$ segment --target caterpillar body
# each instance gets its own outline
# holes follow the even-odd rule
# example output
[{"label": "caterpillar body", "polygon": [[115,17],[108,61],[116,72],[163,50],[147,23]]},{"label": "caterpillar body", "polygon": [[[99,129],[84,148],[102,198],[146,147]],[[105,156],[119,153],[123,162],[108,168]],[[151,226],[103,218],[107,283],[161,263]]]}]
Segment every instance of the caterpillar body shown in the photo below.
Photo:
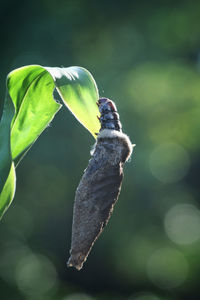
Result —
[{"label": "caterpillar body", "polygon": [[117,113],[117,109],[115,103],[111,100],[107,98],[100,98],[97,103],[101,116],[99,119],[101,124],[101,128],[100,131],[104,129],[109,129],[116,130],[121,132],[122,128],[121,122],[120,122],[119,118],[119,114]]},{"label": "caterpillar body", "polygon": [[97,103],[101,115],[99,119],[101,124],[101,128],[98,134],[97,141],[92,152],[92,156],[76,191],[73,214],[72,233],[70,256],[67,264],[69,267],[73,266],[79,270],[81,269],[94,243],[106,225],[112,213],[114,205],[118,198],[121,188],[123,176],[123,168],[124,164],[131,155],[133,147],[128,136],[122,132],[122,128],[117,111],[116,106],[112,100],[105,98],[100,98]]}]

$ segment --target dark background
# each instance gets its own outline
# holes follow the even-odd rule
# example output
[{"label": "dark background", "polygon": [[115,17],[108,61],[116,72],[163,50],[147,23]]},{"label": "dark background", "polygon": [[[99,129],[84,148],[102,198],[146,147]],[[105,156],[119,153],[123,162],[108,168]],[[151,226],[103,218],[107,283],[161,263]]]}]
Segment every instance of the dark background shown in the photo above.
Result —
[{"label": "dark background", "polygon": [[113,300],[171,300],[199,299],[200,255],[200,218],[199,179],[200,159],[199,155],[200,105],[200,1],[155,1],[95,1],[85,0],[54,1],[50,0],[20,1],[2,0],[0,7],[0,53],[1,57],[0,94],[1,104],[4,97],[6,75],[15,68],[30,64],[38,64],[46,66],[70,66],[77,65],[87,68],[93,75],[98,85],[100,95],[113,99],[117,104],[124,130],[137,145],[131,161],[125,168],[125,176],[120,197],[108,226],[93,248],[81,272],[66,268],[70,243],[73,200],[76,188],[89,159],[89,152],[94,140],[65,108],[60,111],[17,168],[17,192],[13,203],[3,218],[0,225],[0,299],[5,300]]}]

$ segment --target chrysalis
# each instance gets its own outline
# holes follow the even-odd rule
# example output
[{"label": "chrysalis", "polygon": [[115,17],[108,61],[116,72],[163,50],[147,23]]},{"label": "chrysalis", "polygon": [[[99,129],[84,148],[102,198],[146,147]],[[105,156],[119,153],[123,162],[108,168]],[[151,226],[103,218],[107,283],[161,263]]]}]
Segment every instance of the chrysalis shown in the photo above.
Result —
[{"label": "chrysalis", "polygon": [[91,154],[92,156],[76,191],[73,214],[72,235],[70,257],[67,264],[70,268],[72,266],[79,270],[81,269],[94,243],[106,225],[112,213],[114,205],[118,198],[121,188],[123,176],[123,165],[131,155],[133,146],[130,141],[129,137],[122,132],[122,128],[114,101],[106,98],[100,98],[97,103],[101,115],[99,119],[101,124],[101,128],[98,134],[97,141]]}]

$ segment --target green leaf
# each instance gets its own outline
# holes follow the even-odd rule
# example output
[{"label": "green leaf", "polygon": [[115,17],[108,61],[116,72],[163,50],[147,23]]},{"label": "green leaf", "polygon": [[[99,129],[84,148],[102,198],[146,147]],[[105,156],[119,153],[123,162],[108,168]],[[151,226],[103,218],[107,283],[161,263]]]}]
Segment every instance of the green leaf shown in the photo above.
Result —
[{"label": "green leaf", "polygon": [[52,120],[56,112],[60,109],[61,105],[55,102],[53,98],[53,91],[55,87],[52,77],[49,74],[43,67],[37,66],[27,66],[13,71],[8,75],[7,86],[15,107],[15,115],[12,122],[11,135],[11,150],[13,161],[27,148],[33,143]]},{"label": "green leaf", "polygon": [[96,139],[96,133],[98,133],[100,129],[100,124],[96,116],[100,114],[96,103],[99,97],[97,87],[95,81],[91,75],[86,69],[78,67],[71,67],[69,68],[46,68],[54,79],[55,84],[58,92],[65,104],[78,120],[94,137]]},{"label": "green leaf", "polygon": [[16,178],[15,174],[15,170],[14,163],[12,163],[10,171],[8,177],[6,181],[3,189],[1,193],[0,194],[0,219],[1,219],[3,215],[10,205],[13,199],[15,192]]},{"label": "green leaf", "polygon": [[55,87],[64,103],[70,110],[82,125],[96,138],[95,133],[99,131],[100,127],[99,121],[97,120],[98,110],[96,102],[99,97],[96,84],[92,76],[86,69],[78,67],[60,68],[43,67],[38,65],[30,65],[15,70],[10,73],[7,78],[7,95],[5,101],[4,108],[0,125],[0,218],[11,202],[14,195],[15,187],[15,170],[13,162],[17,165],[25,154],[31,147],[42,132],[52,120],[54,116],[62,106],[53,99],[53,93]]}]

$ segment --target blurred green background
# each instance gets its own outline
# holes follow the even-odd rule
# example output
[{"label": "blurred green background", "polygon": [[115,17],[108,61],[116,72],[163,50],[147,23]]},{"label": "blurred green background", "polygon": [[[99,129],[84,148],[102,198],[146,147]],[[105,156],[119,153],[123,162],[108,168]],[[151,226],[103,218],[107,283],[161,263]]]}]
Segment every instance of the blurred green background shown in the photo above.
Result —
[{"label": "blurred green background", "polygon": [[70,247],[72,212],[75,191],[90,156],[89,152],[94,140],[90,135],[65,108],[61,110],[24,159],[17,169],[17,192],[13,203],[3,218],[0,225],[0,291],[2,300],[115,300],[171,300],[199,299],[200,253],[200,201],[199,197],[200,143],[200,2],[181,0],[112,1],[72,0],[60,1],[44,0],[26,1],[2,0],[0,5],[1,35],[1,70],[0,93],[1,105],[5,92],[5,81],[7,73],[16,68],[29,64],[38,64],[46,66],[70,66],[77,65],[87,68],[93,75],[98,85],[100,95],[111,98],[116,102],[124,130],[137,145],[130,163],[125,166],[125,176],[120,197],[108,226],[94,246],[84,267],[80,272],[65,267]]}]

